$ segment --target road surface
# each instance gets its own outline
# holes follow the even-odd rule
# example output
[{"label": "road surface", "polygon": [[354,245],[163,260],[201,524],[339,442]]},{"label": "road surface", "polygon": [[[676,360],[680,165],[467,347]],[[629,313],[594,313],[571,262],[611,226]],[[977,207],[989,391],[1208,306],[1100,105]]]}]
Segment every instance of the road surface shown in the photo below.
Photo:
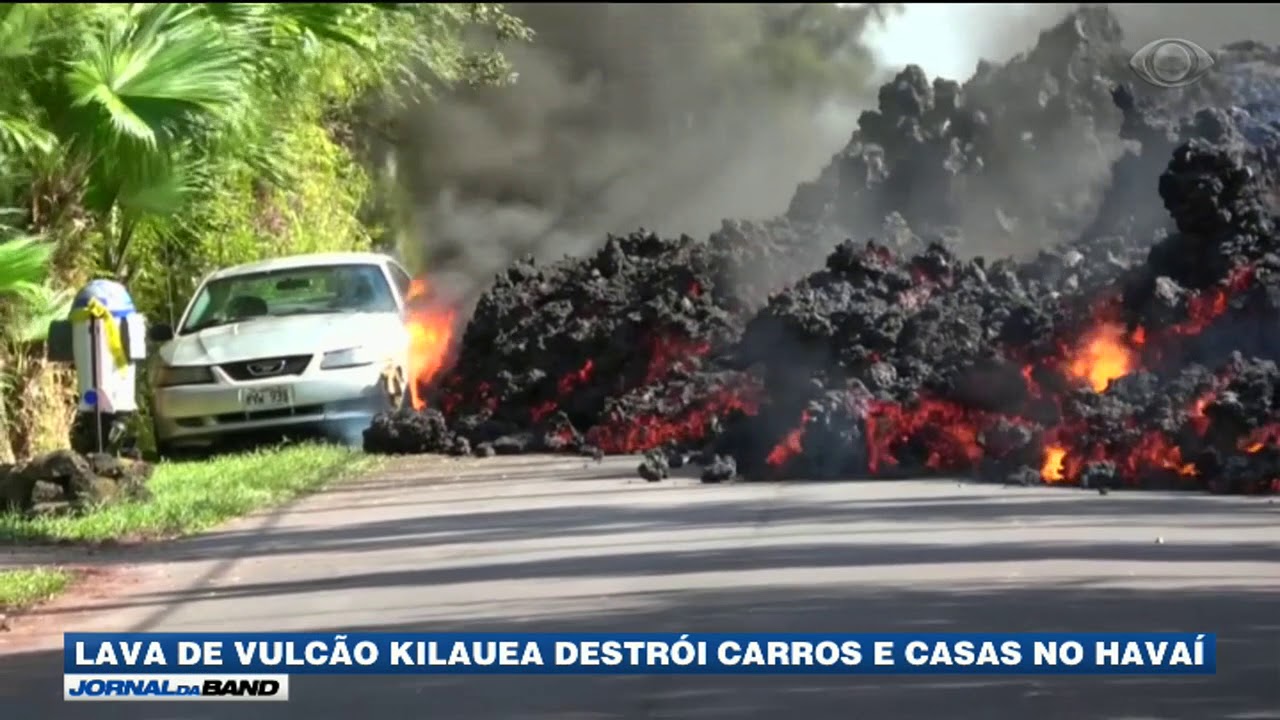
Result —
[{"label": "road surface", "polygon": [[[1257,720],[1280,717],[1280,509],[1270,500],[994,487],[950,481],[701,485],[687,478],[649,484],[633,477],[634,459],[524,458],[477,460],[409,458],[376,475],[197,538],[126,555],[107,551],[82,560],[108,568],[76,596],[48,607],[0,636],[0,706],[4,718],[74,718],[146,720],[411,718],[505,720],[797,718],[1035,720]],[[294,678],[289,703],[65,703],[61,700],[59,631],[68,630],[205,631],[351,631],[358,630],[658,631],[1218,631],[1220,675],[1202,680],[1093,678],[621,677],[490,677]],[[0,552],[0,564],[34,559],[29,557]]]}]

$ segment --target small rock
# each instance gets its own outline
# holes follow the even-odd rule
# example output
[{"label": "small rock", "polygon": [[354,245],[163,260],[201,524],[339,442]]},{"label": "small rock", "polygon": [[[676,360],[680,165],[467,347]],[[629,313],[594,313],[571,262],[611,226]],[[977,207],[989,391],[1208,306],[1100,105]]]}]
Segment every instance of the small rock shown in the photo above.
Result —
[{"label": "small rock", "polygon": [[497,455],[516,455],[526,452],[532,444],[533,437],[531,433],[523,432],[503,436],[496,439],[491,446]]},{"label": "small rock", "polygon": [[38,456],[20,465],[0,466],[0,508],[7,508],[21,512],[35,512],[44,515],[97,506],[115,501],[146,499],[150,494],[145,482],[153,472],[152,464],[101,454],[86,456],[64,449]]},{"label": "small rock", "polygon": [[637,468],[638,474],[648,482],[657,482],[669,477],[669,467],[665,452],[652,450],[644,454],[643,460]]},{"label": "small rock", "polygon": [[65,497],[64,492],[62,487],[56,483],[42,480],[37,480],[34,484],[31,495],[32,499],[36,504],[61,501]]},{"label": "small rock", "polygon": [[701,475],[701,482],[711,484],[726,482],[732,480],[737,474],[736,462],[732,456],[717,455],[704,469]]},{"label": "small rock", "polygon": [[1009,473],[1006,481],[1008,484],[1019,485],[1026,487],[1037,486],[1045,483],[1040,472],[1033,468],[1023,465]]},{"label": "small rock", "polygon": [[681,469],[687,462],[687,458],[685,453],[673,448],[666,453],[666,459],[668,466],[672,469]]},{"label": "small rock", "polygon": [[465,437],[461,436],[455,436],[450,444],[449,450],[449,454],[455,457],[463,457],[471,454],[472,452],[469,440]]}]

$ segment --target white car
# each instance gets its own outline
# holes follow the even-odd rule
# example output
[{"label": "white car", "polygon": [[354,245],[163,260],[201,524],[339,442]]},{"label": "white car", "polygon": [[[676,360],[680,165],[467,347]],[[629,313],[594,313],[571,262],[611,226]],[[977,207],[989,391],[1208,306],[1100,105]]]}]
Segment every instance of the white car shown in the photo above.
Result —
[{"label": "white car", "polygon": [[177,326],[153,325],[149,338],[161,344],[152,366],[154,430],[157,448],[163,456],[189,448],[209,448],[230,437],[260,434],[266,431],[319,429],[357,438],[375,412],[402,404],[406,396],[409,341],[403,315],[412,277],[390,257],[372,253],[330,253],[287,257],[215,271],[201,282]]}]

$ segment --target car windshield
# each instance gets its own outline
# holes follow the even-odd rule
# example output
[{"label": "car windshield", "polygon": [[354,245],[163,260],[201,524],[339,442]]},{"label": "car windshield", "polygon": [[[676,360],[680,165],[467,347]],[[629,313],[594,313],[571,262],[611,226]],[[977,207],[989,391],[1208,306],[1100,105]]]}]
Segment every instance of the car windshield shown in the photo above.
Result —
[{"label": "car windshield", "polygon": [[352,264],[305,267],[225,277],[206,283],[194,299],[181,333],[189,333],[213,326],[262,318],[307,314],[359,312],[395,312],[397,308],[392,291],[380,267],[372,264]]}]

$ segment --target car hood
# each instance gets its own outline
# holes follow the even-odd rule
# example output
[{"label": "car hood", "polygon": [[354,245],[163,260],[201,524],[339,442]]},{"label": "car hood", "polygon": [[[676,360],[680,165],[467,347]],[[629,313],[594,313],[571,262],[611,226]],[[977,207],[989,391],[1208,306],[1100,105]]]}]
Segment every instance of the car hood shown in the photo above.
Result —
[{"label": "car hood", "polygon": [[193,334],[180,336],[165,344],[159,351],[160,360],[169,365],[207,365],[263,358],[317,353],[360,346],[384,348],[390,353],[406,335],[402,319],[395,313],[342,313],[253,319],[241,322],[211,327]]}]

